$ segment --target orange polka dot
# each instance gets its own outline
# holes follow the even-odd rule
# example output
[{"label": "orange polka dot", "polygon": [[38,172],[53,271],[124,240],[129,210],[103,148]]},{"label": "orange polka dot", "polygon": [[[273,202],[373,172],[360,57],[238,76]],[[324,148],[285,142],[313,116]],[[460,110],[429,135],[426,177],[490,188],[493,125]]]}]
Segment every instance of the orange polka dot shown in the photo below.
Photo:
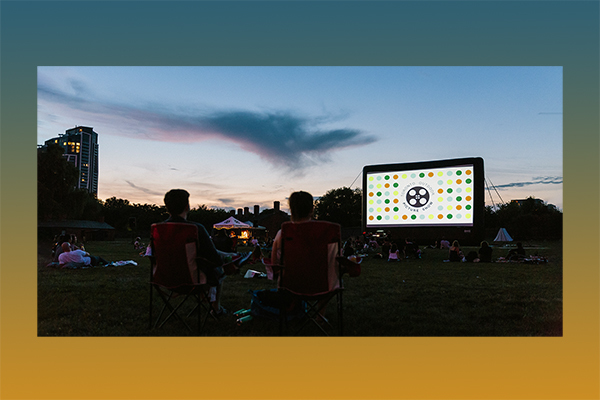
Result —
[{"label": "orange polka dot", "polygon": [[371,192],[369,194],[370,197],[374,196],[374,194],[375,193]]},{"label": "orange polka dot", "polygon": [[438,217],[438,219],[443,219],[443,215],[441,214],[439,214]]},{"label": "orange polka dot", "polygon": [[385,186],[387,188],[391,187],[390,186],[389,183],[386,183]]},{"label": "orange polka dot", "polygon": [[462,206],[461,205],[457,205],[456,208],[457,210],[461,210],[462,208]]},{"label": "orange polka dot", "polygon": [[402,219],[406,220],[408,218],[407,215],[403,215],[402,218]]},{"label": "orange polka dot", "polygon": [[441,193],[439,194],[443,193],[443,189],[439,188],[441,189],[438,189],[438,193]]},{"label": "orange polka dot", "polygon": [[428,176],[431,177],[435,176],[434,175],[433,172],[429,172]]},{"label": "orange polka dot", "polygon": [[467,196],[466,199],[466,201],[471,201],[472,197],[471,199],[471,196]]},{"label": "orange polka dot", "polygon": [[375,218],[373,216],[369,216],[369,220],[373,220]]},{"label": "orange polka dot", "polygon": [[399,201],[398,199],[394,199],[393,202],[397,204]]},{"label": "orange polka dot", "polygon": [[457,179],[456,182],[457,184],[461,184],[462,182],[462,180],[461,179]]},{"label": "orange polka dot", "polygon": [[389,206],[388,208],[387,206],[385,209],[386,212],[389,212],[390,210]]},{"label": "orange polka dot", "polygon": [[398,179],[398,175],[394,175],[393,178],[394,179]]},{"label": "orange polka dot", "polygon": [[465,173],[468,175],[471,175],[472,171],[471,170],[467,170]]}]

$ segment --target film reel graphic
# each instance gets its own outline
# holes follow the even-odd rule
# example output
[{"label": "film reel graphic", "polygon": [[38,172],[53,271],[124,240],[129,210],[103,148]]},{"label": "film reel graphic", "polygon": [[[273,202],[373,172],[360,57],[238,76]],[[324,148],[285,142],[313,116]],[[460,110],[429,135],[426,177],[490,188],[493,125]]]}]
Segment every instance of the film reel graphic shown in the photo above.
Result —
[{"label": "film reel graphic", "polygon": [[416,186],[407,191],[406,200],[409,205],[413,207],[418,208],[425,206],[429,202],[430,196],[429,191],[425,188],[421,186]]}]

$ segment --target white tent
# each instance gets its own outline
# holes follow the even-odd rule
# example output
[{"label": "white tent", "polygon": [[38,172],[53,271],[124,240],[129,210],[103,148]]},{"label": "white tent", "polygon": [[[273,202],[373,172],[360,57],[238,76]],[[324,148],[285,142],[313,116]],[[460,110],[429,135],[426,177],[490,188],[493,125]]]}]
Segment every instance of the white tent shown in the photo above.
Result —
[{"label": "white tent", "polygon": [[500,228],[496,237],[494,240],[494,242],[506,242],[513,241],[513,240],[505,228]]},{"label": "white tent", "polygon": [[217,229],[221,229],[246,228],[251,228],[251,225],[249,225],[240,221],[233,217],[230,217],[225,220],[219,223],[213,224],[213,228]]}]

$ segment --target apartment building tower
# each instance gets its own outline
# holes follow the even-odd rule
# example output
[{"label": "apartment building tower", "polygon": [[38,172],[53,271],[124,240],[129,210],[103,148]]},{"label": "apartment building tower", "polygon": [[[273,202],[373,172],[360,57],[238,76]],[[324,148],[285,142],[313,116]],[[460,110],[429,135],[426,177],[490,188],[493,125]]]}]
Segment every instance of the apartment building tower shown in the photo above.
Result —
[{"label": "apartment building tower", "polygon": [[98,134],[94,131],[92,127],[76,126],[74,128],[68,129],[57,137],[45,141],[44,147],[53,144],[58,145],[64,149],[63,156],[79,170],[78,188],[83,189],[97,196],[98,190],[98,152],[99,148],[98,141]]}]

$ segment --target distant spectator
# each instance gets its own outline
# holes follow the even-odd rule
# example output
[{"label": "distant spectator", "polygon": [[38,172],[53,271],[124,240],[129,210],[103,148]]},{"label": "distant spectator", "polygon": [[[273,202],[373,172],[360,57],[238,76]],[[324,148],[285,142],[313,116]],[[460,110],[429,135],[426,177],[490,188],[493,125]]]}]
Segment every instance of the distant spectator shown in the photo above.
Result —
[{"label": "distant spectator", "polygon": [[523,260],[526,256],[526,252],[521,242],[517,242],[517,248],[515,249],[511,249],[507,255],[507,259],[514,261]]},{"label": "distant spectator", "polygon": [[443,249],[449,249],[450,247],[450,243],[446,238],[445,240],[444,236],[440,242],[440,248]]},{"label": "distant spectator", "polygon": [[492,249],[486,241],[482,241],[480,246],[481,246],[479,250],[479,258],[480,262],[491,262],[492,260]]},{"label": "distant spectator", "polygon": [[461,262],[464,256],[460,248],[459,242],[456,240],[454,240],[449,250],[449,261],[454,262]]},{"label": "distant spectator", "polygon": [[219,229],[212,238],[212,240],[216,249],[223,252],[232,252],[233,246],[233,241],[225,230]]},{"label": "distant spectator", "polygon": [[398,247],[394,242],[391,246],[390,250],[388,252],[388,262],[391,261],[400,261],[400,253],[398,249]]}]

